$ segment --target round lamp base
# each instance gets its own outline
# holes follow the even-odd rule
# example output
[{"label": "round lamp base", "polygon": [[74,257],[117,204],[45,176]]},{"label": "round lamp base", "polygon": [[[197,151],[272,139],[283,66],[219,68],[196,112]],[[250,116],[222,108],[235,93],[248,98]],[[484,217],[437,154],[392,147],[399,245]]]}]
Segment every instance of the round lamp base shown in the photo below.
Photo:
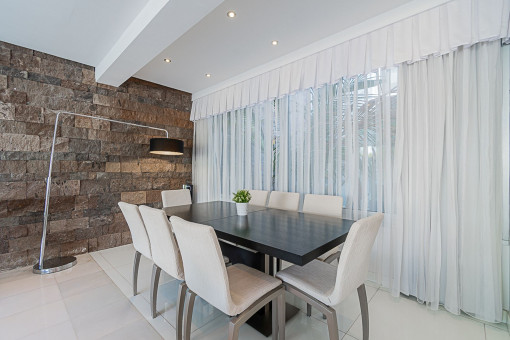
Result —
[{"label": "round lamp base", "polygon": [[77,262],[76,257],[71,256],[67,256],[63,257],[60,257],[44,260],[42,269],[38,263],[33,266],[33,273],[38,274],[48,274],[57,272],[65,270],[70,268],[74,266]]}]

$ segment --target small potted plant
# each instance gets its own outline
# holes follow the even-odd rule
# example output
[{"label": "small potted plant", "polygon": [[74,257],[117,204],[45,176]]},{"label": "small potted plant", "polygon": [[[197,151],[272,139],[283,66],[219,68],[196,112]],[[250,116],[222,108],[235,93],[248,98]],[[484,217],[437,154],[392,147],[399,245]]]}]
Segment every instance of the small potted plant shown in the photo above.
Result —
[{"label": "small potted plant", "polygon": [[251,195],[248,190],[238,190],[234,195],[233,199],[232,200],[236,203],[237,213],[240,216],[246,216],[247,214],[247,206],[249,202],[251,199]]}]

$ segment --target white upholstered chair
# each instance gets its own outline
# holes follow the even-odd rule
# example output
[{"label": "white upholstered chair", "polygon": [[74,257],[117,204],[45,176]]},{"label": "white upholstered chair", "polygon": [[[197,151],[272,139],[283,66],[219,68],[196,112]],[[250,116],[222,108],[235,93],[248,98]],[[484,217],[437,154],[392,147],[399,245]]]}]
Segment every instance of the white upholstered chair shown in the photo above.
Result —
[{"label": "white upholstered chair", "polygon": [[[162,198],[163,207],[171,207],[183,205],[187,205],[192,204],[191,196],[189,189],[179,189],[177,190],[167,190],[161,192]],[[229,265],[231,260],[226,256],[224,256],[224,262]]]},{"label": "white upholstered chair", "polygon": [[383,219],[383,214],[380,213],[360,220],[354,223],[350,230],[340,257],[338,267],[318,260],[314,260],[303,266],[294,265],[279,272],[275,275],[283,281],[287,291],[302,299],[316,308],[326,316],[330,340],[335,340],[339,339],[338,327],[335,308],[330,307],[338,304],[348,297],[353,291],[357,289],[361,310],[363,333],[363,340],[368,340],[369,330],[368,303],[364,284],[368,271],[371,250]]},{"label": "white upholstered chair", "polygon": [[147,259],[152,259],[150,244],[146,229],[139,210],[138,206],[136,205],[124,202],[119,202],[118,204],[122,212],[130,230],[135,251],[135,254],[133,266],[133,274],[132,278],[133,282],[133,295],[137,295],[137,284],[139,264],[141,255],[144,255]]},{"label": "white upholstered chair", "polygon": [[[299,193],[293,193],[276,191],[272,191],[270,194],[269,201],[267,205],[268,208],[272,208],[277,209],[293,211],[298,211],[299,203]],[[277,270],[280,270],[282,267],[282,260],[277,258],[276,265]]]},{"label": "white upholstered chair", "polygon": [[171,207],[175,206],[192,204],[191,195],[189,189],[181,189],[177,190],[167,190],[161,192],[162,198],[163,207]]},{"label": "white upholstered chair", "polygon": [[260,190],[249,190],[249,191],[251,195],[251,199],[249,203],[250,205],[261,206],[266,206],[267,199],[268,195],[268,191]]},{"label": "white upholstered chair", "polygon": [[286,192],[272,191],[270,195],[268,204],[267,205],[268,208],[272,208],[293,211],[297,211],[299,204],[299,193],[292,193]]},{"label": "white upholstered chair", "polygon": [[[322,195],[310,194],[306,194],[304,198],[303,209],[302,209],[304,213],[308,213],[327,216],[338,218],[342,218],[343,198],[340,196]],[[343,245],[334,248],[322,255],[318,257],[318,259],[325,262],[330,263],[339,258],[341,249],[342,249]]]},{"label": "white upholstered chair", "polygon": [[[152,317],[155,318],[157,313],[156,308],[159,279],[161,270],[163,270],[171,276],[179,280],[184,280],[184,273],[181,256],[179,250],[172,228],[164,211],[146,206],[140,206],[140,213],[146,226],[150,242],[152,255],[154,261],[152,275],[150,297],[151,309]],[[186,289],[186,285],[183,281],[179,287],[177,303],[177,320],[176,325],[177,339],[181,339],[182,335],[182,320],[184,301]]]},{"label": "white upholstered chair", "polygon": [[280,280],[254,269],[241,264],[236,264],[226,268],[223,260],[219,243],[213,228],[209,226],[186,221],[173,215],[170,219],[182,256],[188,291],[188,299],[185,307],[184,318],[184,339],[189,340],[191,328],[191,320],[194,302],[196,295],[231,317],[229,327],[229,340],[237,339],[240,326],[244,323],[262,307],[272,301],[273,311],[273,339],[285,339],[285,311],[284,290]]},{"label": "white upholstered chair", "polygon": [[342,217],[343,200],[341,196],[324,195],[310,194],[306,194],[304,198],[303,209],[302,209],[304,213],[309,213],[340,218]]},{"label": "white upholstered chair", "polygon": [[[306,194],[304,198],[303,207],[303,212],[308,213],[333,217],[338,218],[342,218],[343,198],[340,196],[320,195],[314,194]],[[343,244],[341,244],[318,257],[318,259],[324,262],[331,263],[336,260],[339,259]],[[307,316],[311,316],[311,305],[307,303]]]}]

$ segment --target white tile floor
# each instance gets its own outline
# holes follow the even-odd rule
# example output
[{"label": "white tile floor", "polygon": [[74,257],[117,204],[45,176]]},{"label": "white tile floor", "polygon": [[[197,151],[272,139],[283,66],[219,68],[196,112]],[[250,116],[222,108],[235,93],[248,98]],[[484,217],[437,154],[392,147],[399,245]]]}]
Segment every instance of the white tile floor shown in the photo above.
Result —
[{"label": "white tile floor", "polygon": [[112,339],[162,339],[157,333],[89,254],[78,256],[78,263],[75,267],[60,273],[40,276],[32,274],[31,267],[0,273],[0,339],[97,339],[101,338]]},{"label": "white tile floor", "polygon": [[[130,245],[79,256],[78,265],[69,270],[52,275],[38,276],[31,273],[31,267],[0,273],[0,339],[162,339],[175,339],[175,305],[178,282],[162,272],[158,297],[158,316],[155,320],[150,317],[149,298],[149,288],[152,263],[142,257],[138,285],[140,294],[133,298],[131,288],[132,262],[135,250]],[[410,299],[392,297],[385,291],[369,284],[367,288],[369,303],[371,340],[427,339],[498,340],[510,340],[505,324],[488,325],[465,316],[455,316],[445,311],[434,312]],[[201,299],[197,299],[193,315],[192,339],[226,339],[228,318]],[[327,339],[327,325],[316,310],[310,318],[306,317],[304,303],[288,294],[287,301],[302,309],[300,313],[286,324],[287,339]],[[358,297],[354,294],[336,308],[341,339],[348,340],[362,339]],[[245,324],[240,333],[240,339],[265,339],[262,335]]]}]

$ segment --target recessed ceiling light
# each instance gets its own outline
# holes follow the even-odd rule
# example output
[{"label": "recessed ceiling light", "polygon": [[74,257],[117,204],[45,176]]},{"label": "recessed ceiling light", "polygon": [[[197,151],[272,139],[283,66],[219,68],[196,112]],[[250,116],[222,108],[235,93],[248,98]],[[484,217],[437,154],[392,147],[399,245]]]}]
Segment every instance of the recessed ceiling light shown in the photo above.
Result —
[{"label": "recessed ceiling light", "polygon": [[209,78],[211,77],[211,74],[207,73],[204,75]]},{"label": "recessed ceiling light", "polygon": [[166,58],[163,60],[167,63],[170,63],[172,61],[170,59]]},{"label": "recessed ceiling light", "polygon": [[271,44],[275,46],[278,45],[278,41],[276,40],[274,40],[270,43],[273,43]]},{"label": "recessed ceiling light", "polygon": [[231,10],[232,11],[228,11],[227,14],[227,15],[229,18],[233,18],[237,15],[236,14],[235,12]]}]

